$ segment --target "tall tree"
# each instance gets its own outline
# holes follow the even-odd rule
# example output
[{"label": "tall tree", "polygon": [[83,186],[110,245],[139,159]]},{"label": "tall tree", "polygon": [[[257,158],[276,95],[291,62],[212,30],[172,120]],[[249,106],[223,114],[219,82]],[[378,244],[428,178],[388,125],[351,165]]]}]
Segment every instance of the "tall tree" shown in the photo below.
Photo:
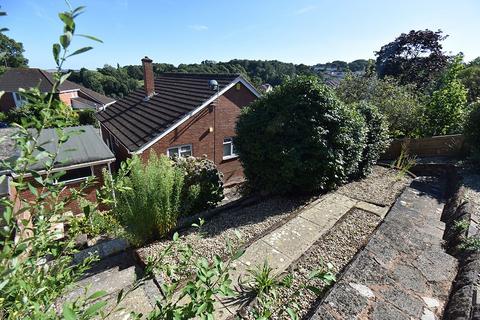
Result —
[{"label": "tall tree", "polygon": [[442,41],[448,37],[443,34],[441,30],[435,32],[430,30],[412,30],[407,34],[403,33],[393,41],[383,46],[376,54],[376,68],[379,77],[391,76],[397,78],[401,84],[413,83],[420,88],[425,88],[435,80],[440,75],[447,65],[449,57],[442,51]]},{"label": "tall tree", "polygon": [[22,43],[18,42],[2,33],[0,33],[0,52],[4,52],[5,54],[1,59],[1,66],[6,67],[26,67],[28,64],[28,60],[23,56],[24,50]]},{"label": "tall tree", "polygon": [[467,111],[466,109],[467,99],[467,90],[459,79],[459,75],[464,67],[462,60],[462,56],[458,55],[449,66],[443,74],[439,83],[438,89],[433,92],[425,112],[426,121],[424,130],[427,135],[440,135],[461,133]]}]

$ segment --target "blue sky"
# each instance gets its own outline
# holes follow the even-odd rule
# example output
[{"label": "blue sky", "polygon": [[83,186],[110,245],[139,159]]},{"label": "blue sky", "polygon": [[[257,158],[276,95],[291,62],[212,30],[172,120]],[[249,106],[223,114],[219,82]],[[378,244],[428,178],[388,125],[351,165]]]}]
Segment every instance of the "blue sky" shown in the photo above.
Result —
[{"label": "blue sky", "polygon": [[[72,6],[87,5],[87,12],[77,19],[78,32],[94,35],[102,39],[104,44],[94,44],[94,50],[70,60],[66,67],[73,68],[86,67],[91,68],[100,67],[106,64],[139,64],[142,57],[147,55],[155,61],[175,64],[199,62],[206,59],[224,61],[236,58],[261,59],[275,59],[287,62],[311,64],[336,60],[350,61],[360,58],[374,58],[374,52],[403,32],[413,29],[441,29],[451,36],[444,42],[444,49],[451,53],[464,52],[467,61],[480,55],[480,43],[478,33],[480,29],[480,0],[404,0],[400,1],[376,0],[301,0],[297,1],[275,0],[189,0],[71,0]],[[0,25],[10,29],[7,35],[23,43],[31,67],[52,68],[51,46],[61,32],[61,23],[56,14],[66,8],[63,0],[0,0],[0,5],[9,15],[1,20]],[[86,44],[82,39],[74,42],[79,47]]]}]

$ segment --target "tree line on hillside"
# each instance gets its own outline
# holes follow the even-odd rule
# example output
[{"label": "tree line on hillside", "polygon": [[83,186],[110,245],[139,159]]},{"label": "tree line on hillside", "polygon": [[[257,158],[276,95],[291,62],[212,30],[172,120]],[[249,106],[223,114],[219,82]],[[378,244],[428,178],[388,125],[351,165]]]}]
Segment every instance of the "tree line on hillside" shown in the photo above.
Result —
[{"label": "tree line on hillside", "polygon": [[[454,59],[443,52],[441,43],[447,36],[440,31],[421,30],[417,31],[412,30],[408,33],[402,34],[393,41],[383,46],[376,54],[376,60],[359,59],[349,63],[338,60],[332,62],[310,66],[303,64],[286,63],[274,60],[258,60],[236,59],[225,62],[219,62],[207,60],[194,64],[181,64],[177,66],[165,63],[154,63],[153,68],[156,75],[166,72],[217,73],[237,73],[243,75],[256,86],[266,83],[276,86],[283,83],[285,79],[301,75],[315,75],[322,79],[322,70],[332,70],[355,73],[362,70],[368,75],[376,74],[379,79],[392,78],[401,86],[413,87],[422,93],[434,91],[440,77]],[[141,87],[143,78],[143,71],[141,65],[112,66],[106,65],[93,71],[83,68],[77,71],[73,71],[70,80],[103,94],[118,99]],[[469,103],[476,101],[480,96],[480,57],[468,63],[459,62],[458,79],[467,90],[467,99]],[[5,68],[16,67],[28,67],[28,60],[24,55],[23,44],[1,33],[0,50],[5,53],[0,58],[0,74]]]}]

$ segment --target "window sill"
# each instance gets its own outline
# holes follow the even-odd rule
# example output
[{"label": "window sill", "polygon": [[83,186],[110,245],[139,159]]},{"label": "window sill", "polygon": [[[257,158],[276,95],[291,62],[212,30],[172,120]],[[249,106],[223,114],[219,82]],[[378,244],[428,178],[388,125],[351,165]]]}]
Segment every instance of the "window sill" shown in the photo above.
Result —
[{"label": "window sill", "polygon": [[224,155],[223,160],[228,160],[238,158],[238,155],[231,155],[229,156],[225,156]]}]

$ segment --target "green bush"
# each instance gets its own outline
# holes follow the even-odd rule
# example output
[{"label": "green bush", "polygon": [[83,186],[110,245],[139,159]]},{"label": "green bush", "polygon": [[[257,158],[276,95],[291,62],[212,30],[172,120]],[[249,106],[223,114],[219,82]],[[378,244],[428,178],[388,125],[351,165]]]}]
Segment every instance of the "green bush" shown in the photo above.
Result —
[{"label": "green bush", "polygon": [[470,105],[470,111],[467,117],[464,130],[465,137],[467,142],[471,148],[472,156],[475,161],[480,162],[480,101],[474,103]]},{"label": "green bush", "polygon": [[114,210],[117,218],[124,228],[130,241],[135,245],[140,245],[156,239],[160,238],[168,233],[175,227],[180,209],[182,188],[183,186],[184,172],[179,168],[174,167],[173,163],[170,158],[163,155],[159,157],[152,151],[148,161],[145,165],[136,155],[132,160],[130,174],[123,180],[124,190],[116,194],[116,205]]},{"label": "green bush", "polygon": [[85,109],[83,110],[79,110],[77,111],[78,115],[78,120],[80,125],[90,125],[97,126],[97,121],[94,115],[95,115],[95,110],[91,109]]},{"label": "green bush", "polygon": [[398,82],[391,78],[379,79],[374,76],[360,76],[349,75],[341,81],[339,86],[336,90],[337,95],[344,103],[351,104],[365,101],[376,106],[384,116],[388,124],[390,136],[396,138],[405,137],[416,138],[420,136],[423,129],[423,115],[425,107],[422,103],[422,97],[420,97],[412,86],[398,84]]},{"label": "green bush", "polygon": [[286,82],[242,110],[236,127],[237,135],[235,142],[250,188],[271,193],[312,192],[331,189],[346,181],[347,178],[357,172],[358,166],[366,141],[366,126],[364,120],[355,108],[348,108],[337,99],[333,91],[312,77],[297,77]]},{"label": "green bush", "polygon": [[182,214],[187,215],[198,213],[198,212],[215,207],[224,198],[223,190],[222,173],[218,171],[216,165],[211,161],[205,158],[201,158],[189,157],[185,158],[181,157],[177,157],[174,161],[176,166],[182,169],[185,173],[183,190],[182,191]]},{"label": "green bush", "polygon": [[362,102],[356,105],[358,112],[362,115],[365,120],[367,127],[366,145],[363,151],[362,158],[359,164],[357,175],[357,177],[364,177],[370,173],[373,166],[388,147],[390,142],[389,135],[388,125],[383,115],[379,111],[377,107],[366,102]]}]

